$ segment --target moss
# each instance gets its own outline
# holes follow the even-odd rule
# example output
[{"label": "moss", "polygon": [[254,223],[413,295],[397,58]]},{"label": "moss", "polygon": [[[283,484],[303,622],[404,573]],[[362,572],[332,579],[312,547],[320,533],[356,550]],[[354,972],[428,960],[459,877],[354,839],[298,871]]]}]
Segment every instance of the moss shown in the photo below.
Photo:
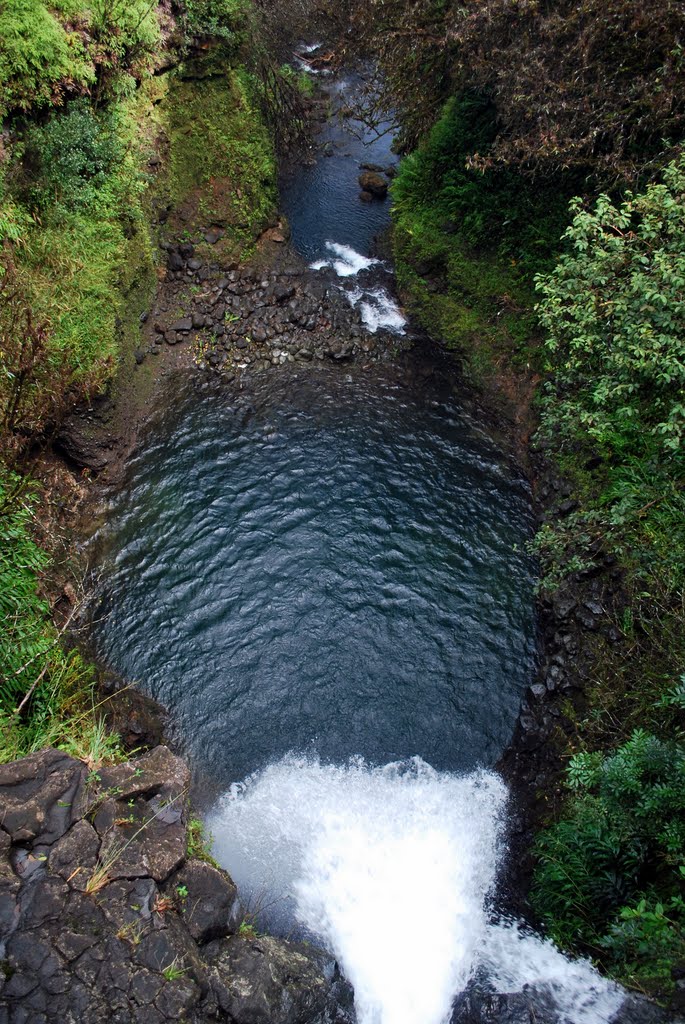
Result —
[{"label": "moss", "polygon": [[473,382],[482,386],[495,371],[502,358],[523,366],[536,360],[537,338],[532,313],[534,294],[531,284],[517,273],[516,267],[496,254],[471,252],[459,238],[442,230],[433,217],[408,220],[404,216],[395,221],[394,244],[398,282],[403,296],[414,314],[431,335],[441,340],[461,355]]},{"label": "moss", "polygon": [[[43,367],[39,369],[35,387],[53,387],[58,379],[67,399],[100,392],[113,379],[122,356],[140,342],[140,313],[148,304],[156,282],[152,242],[142,201],[144,186],[140,172],[141,153],[137,141],[139,120],[143,112],[137,97],[117,105],[117,116],[110,125],[117,134],[123,158],[112,165],[88,194],[88,201],[70,206],[56,201],[40,210],[40,218],[18,212],[15,218],[21,225],[19,241],[14,247],[14,259],[24,301],[30,304],[34,317],[45,324],[49,333]],[[13,184],[19,198],[6,191],[5,210],[18,209],[22,192],[20,168],[14,172]]]},{"label": "moss", "polygon": [[473,153],[486,154],[498,127],[490,104],[484,97],[464,95],[451,99],[420,147],[402,162],[392,189],[395,251],[398,279],[403,295],[419,320],[432,334],[460,352],[475,383],[484,384],[506,363],[524,369],[537,366],[537,332],[533,314],[535,300],[534,273],[548,266],[558,248],[560,235],[567,221],[567,198],[572,194],[573,181],[539,181],[532,184],[511,171],[492,170],[482,173],[468,167]]},{"label": "moss", "polygon": [[[41,0],[8,0],[0,9],[0,117],[13,108],[27,109],[58,101],[66,88],[75,91],[86,89],[95,82],[95,67],[88,59],[82,39],[75,31],[70,31]],[[74,4],[73,8],[82,8],[83,4]]]},{"label": "moss", "polygon": [[191,79],[183,77],[183,71],[172,80],[165,102],[167,114],[162,127],[168,138],[168,161],[166,170],[155,187],[160,205],[170,205],[183,216],[171,218],[172,229],[190,231],[213,224],[223,227],[226,233],[220,244],[212,248],[213,257],[233,258],[249,251],[256,237],[273,214],[276,202],[276,164],[272,143],[258,107],[252,81],[244,70],[231,69],[218,76]]}]

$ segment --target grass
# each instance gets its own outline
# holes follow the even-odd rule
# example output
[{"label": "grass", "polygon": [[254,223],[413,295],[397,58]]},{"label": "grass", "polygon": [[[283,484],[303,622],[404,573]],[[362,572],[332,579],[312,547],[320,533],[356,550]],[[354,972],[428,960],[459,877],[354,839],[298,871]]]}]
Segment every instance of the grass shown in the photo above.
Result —
[{"label": "grass", "polygon": [[189,968],[184,968],[180,966],[178,957],[175,957],[171,964],[170,964],[161,971],[165,979],[170,982],[178,979],[188,972]]},{"label": "grass", "polygon": [[212,855],[211,851],[213,843],[213,837],[206,831],[206,827],[203,821],[199,818],[192,816],[188,823],[187,832],[187,857],[192,858],[199,859],[219,869],[220,865]]},{"label": "grass", "polygon": [[38,532],[35,516],[38,499],[37,491],[16,475],[0,474],[0,616],[4,627],[0,633],[0,761],[7,762],[48,746],[54,746],[83,760],[92,767],[121,756],[118,738],[107,730],[97,704],[95,672],[77,651],[68,649],[63,645],[63,637],[52,622],[49,601],[43,589],[43,575],[49,566],[49,556],[36,540]]},{"label": "grass", "polygon": [[207,248],[207,255],[229,259],[248,254],[256,238],[276,208],[276,166],[273,146],[260,114],[253,80],[243,69],[234,68],[201,80],[184,79],[180,73],[171,83],[167,99],[168,116],[164,125],[169,144],[168,165],[157,186],[158,191],[176,208],[185,205],[195,227],[205,227],[215,224],[224,227],[226,234],[217,245]]}]

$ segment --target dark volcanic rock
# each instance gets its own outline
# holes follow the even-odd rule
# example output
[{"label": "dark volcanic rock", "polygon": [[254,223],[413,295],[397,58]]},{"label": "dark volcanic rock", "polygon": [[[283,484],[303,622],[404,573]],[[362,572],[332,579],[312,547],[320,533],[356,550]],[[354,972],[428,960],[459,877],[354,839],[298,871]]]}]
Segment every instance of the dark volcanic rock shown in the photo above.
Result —
[{"label": "dark volcanic rock", "polygon": [[317,953],[309,947],[277,940],[267,936],[252,939],[236,936],[226,942],[215,955],[211,979],[212,988],[220,1008],[231,1020],[248,1021],[252,1024],[297,1024],[304,1021],[317,1021],[323,1018],[329,1001],[334,964],[325,954]]},{"label": "dark volcanic rock", "polygon": [[200,943],[225,937],[235,932],[240,922],[240,906],[236,887],[229,877],[208,863],[192,858],[174,875],[169,884],[169,892],[182,900],[184,921],[193,938]]},{"label": "dark volcanic rock", "polygon": [[0,786],[2,814],[0,823],[14,843],[50,844],[63,836],[83,808],[82,798],[85,769],[82,763],[56,750],[48,749],[9,764],[0,765]]},{"label": "dark volcanic rock", "polygon": [[99,473],[107,467],[112,457],[113,440],[105,434],[97,423],[92,422],[79,413],[75,413],[64,421],[55,440],[55,446],[75,465]]},{"label": "dark volcanic rock", "polygon": [[[68,1021],[84,1024],[158,1024],[182,1020],[189,1024],[231,1019],[232,1024],[270,1023],[319,1024],[336,1018],[335,999],[340,986],[334,963],[320,951],[270,938],[248,939],[233,935],[240,918],[236,888],[229,876],[205,862],[186,858],[189,771],[184,762],[162,746],[135,760],[91,773],[81,762],[50,749],[0,768],[0,1024],[63,1024]],[[158,885],[167,878],[163,893]]]}]

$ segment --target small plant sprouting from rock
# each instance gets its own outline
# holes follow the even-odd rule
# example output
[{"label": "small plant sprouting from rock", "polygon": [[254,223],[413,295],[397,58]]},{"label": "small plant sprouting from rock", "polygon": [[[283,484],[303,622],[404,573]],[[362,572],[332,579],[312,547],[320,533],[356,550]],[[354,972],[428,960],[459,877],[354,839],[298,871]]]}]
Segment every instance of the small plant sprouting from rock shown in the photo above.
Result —
[{"label": "small plant sprouting from rock", "polygon": [[162,973],[167,981],[173,981],[182,977],[188,970],[188,968],[180,967],[177,956],[168,966],[163,969]]},{"label": "small plant sprouting from rock", "polygon": [[187,831],[187,853],[189,858],[194,858],[202,860],[218,868],[219,866],[217,862],[211,853],[213,842],[213,838],[211,834],[206,831],[205,826],[201,819],[194,817],[189,821]]},{"label": "small plant sprouting from rock", "polygon": [[238,932],[239,935],[245,938],[252,939],[257,937],[258,933],[254,925],[245,919],[241,923]]},{"label": "small plant sprouting from rock", "polygon": [[[111,870],[128,848],[147,827],[162,813],[164,809],[172,804],[177,800],[183,798],[188,794],[186,789],[176,796],[164,802],[153,816],[144,820],[140,826],[125,843],[113,844],[109,851],[104,857],[99,856],[98,862],[85,886],[85,892],[92,896],[109,883]],[[128,819],[124,819],[127,824]]]}]

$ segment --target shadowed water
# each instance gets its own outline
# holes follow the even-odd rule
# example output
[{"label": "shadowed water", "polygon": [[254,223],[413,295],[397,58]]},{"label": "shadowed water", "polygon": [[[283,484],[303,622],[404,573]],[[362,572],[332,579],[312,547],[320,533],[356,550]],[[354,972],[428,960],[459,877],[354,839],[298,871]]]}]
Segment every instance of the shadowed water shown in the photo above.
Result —
[{"label": "shadowed water", "polygon": [[388,124],[379,124],[376,132],[357,120],[341,116],[358,100],[362,82],[356,75],[350,75],[342,78],[318,80],[328,94],[332,116],[322,127],[316,138],[315,159],[311,166],[299,167],[296,174],[290,174],[281,182],[281,207],[286,214],[292,231],[292,242],[305,258],[316,259],[328,256],[327,243],[333,241],[366,253],[370,252],[375,237],[388,227],[390,199],[363,202],[359,199],[361,164],[370,163],[384,168],[397,166],[398,159],[392,152],[393,135]]},{"label": "shadowed water", "polygon": [[223,388],[185,384],[167,400],[168,411],[155,423],[131,469],[128,487],[113,502],[103,538],[103,580],[94,635],[100,652],[111,665],[169,707],[196,766],[221,787],[294,750],[316,753],[325,761],[342,761],[357,753],[376,765],[418,754],[437,769],[465,769],[494,763],[511,734],[523,687],[530,678],[533,646],[531,563],[523,548],[530,531],[529,489],[496,448],[468,419],[442,387],[412,383],[400,370],[319,371],[270,376],[238,398]]}]

